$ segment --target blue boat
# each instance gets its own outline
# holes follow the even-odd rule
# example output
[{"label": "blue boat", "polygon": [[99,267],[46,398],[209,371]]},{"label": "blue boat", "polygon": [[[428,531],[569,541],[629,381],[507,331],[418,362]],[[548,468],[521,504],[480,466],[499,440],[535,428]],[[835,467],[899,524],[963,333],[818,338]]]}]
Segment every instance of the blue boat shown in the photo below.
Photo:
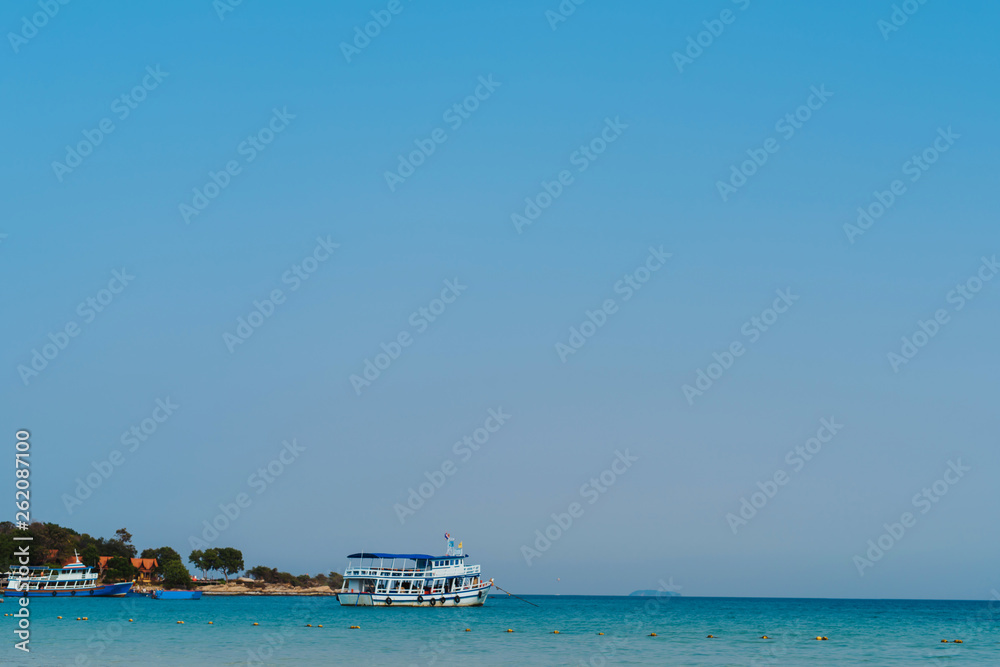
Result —
[{"label": "blue boat", "polygon": [[60,568],[14,566],[8,573],[8,584],[4,591],[4,596],[53,597],[123,597],[127,595],[132,586],[131,582],[108,584],[97,584],[98,574],[96,569],[85,566],[80,560],[79,555],[75,554],[74,560]]},{"label": "blue boat", "polygon": [[152,592],[152,598],[158,600],[199,600],[202,596],[202,591],[174,590],[157,590]]}]

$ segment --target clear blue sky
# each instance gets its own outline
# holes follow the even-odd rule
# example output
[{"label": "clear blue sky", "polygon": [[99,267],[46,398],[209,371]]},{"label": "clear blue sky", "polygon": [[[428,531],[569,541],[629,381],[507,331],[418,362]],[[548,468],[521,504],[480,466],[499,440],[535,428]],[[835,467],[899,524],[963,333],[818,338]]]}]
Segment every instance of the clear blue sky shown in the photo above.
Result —
[{"label": "clear blue sky", "polygon": [[[3,129],[0,262],[2,282],[0,426],[11,449],[18,427],[32,431],[32,516],[103,536],[127,525],[141,548],[168,544],[187,555],[191,536],[243,492],[252,501],[212,545],[241,547],[248,562],[299,572],[341,570],[347,553],[359,550],[440,551],[447,530],[507,589],[541,593],[626,593],[671,579],[689,595],[980,598],[1000,586],[996,568],[997,383],[1000,280],[989,282],[959,310],[952,291],[999,250],[996,3],[927,3],[891,32],[892,2],[585,2],[564,22],[551,19],[557,0],[437,4],[402,0],[387,26],[348,59],[340,47],[390,2],[243,3],[221,16],[210,0],[155,6],[123,2],[62,4],[36,33],[25,26],[40,5],[19,0],[1,8],[2,46]],[[887,357],[939,309],[948,321],[897,373]],[[450,459],[453,475],[402,525],[395,506]],[[583,515],[529,565],[522,549],[576,501]],[[780,470],[787,481],[735,535],[728,516]],[[63,497],[117,449],[120,465],[70,515]],[[906,511],[916,521],[862,577],[856,560]],[[844,228],[898,179],[902,193],[853,244]],[[410,344],[368,387],[349,380],[403,331]],[[283,303],[242,343],[223,337],[277,288]],[[700,396],[682,390],[736,341],[744,353]],[[804,466],[785,458],[831,418],[844,427]],[[168,398],[179,407],[132,451],[120,439]],[[556,349],[609,299],[607,322],[573,354]],[[511,417],[477,451],[453,446],[500,408]],[[528,226],[511,222],[540,193],[566,171],[562,193]],[[71,171],[53,165],[103,123],[114,129]],[[385,173],[436,135],[435,152],[391,189]],[[957,461],[969,468],[938,502],[912,500]],[[604,493],[582,488],[626,450],[637,459]],[[652,247],[670,255],[637,292],[617,282],[646,263]],[[749,155],[768,160],[723,200],[719,186]],[[302,448],[270,483],[255,477],[293,438]],[[797,297],[765,332],[752,322],[777,300],[776,289]],[[66,344],[37,376],[23,373],[51,335]],[[229,184],[195,216],[181,211],[211,179]],[[718,33],[690,63],[674,57],[698,40],[706,20]],[[939,139],[937,160],[925,170],[905,164]],[[321,257],[306,281],[289,272],[308,257]]]}]

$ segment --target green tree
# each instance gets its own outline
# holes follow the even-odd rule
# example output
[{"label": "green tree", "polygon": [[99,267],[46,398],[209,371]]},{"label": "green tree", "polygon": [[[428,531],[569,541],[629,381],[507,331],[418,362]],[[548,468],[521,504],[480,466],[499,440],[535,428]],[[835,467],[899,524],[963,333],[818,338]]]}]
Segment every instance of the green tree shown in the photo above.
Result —
[{"label": "green tree", "polygon": [[130,557],[136,557],[137,553],[137,549],[132,544],[132,534],[124,527],[117,530],[115,534],[117,541],[121,543],[124,548],[130,553]]},{"label": "green tree", "polygon": [[169,546],[165,546],[156,549],[150,548],[143,550],[140,557],[145,559],[148,558],[156,558],[161,566],[169,561],[174,560],[183,562],[181,555]]},{"label": "green tree", "polygon": [[104,576],[105,581],[111,583],[125,581],[132,581],[136,574],[136,568],[132,566],[130,560],[120,556],[115,556],[109,560]]},{"label": "green tree", "polygon": [[133,558],[137,556],[137,549],[131,543],[132,535],[124,528],[116,530],[116,537],[111,539],[99,538],[96,541],[96,546],[102,556],[117,556],[128,559]]},{"label": "green tree", "polygon": [[189,562],[202,572],[202,578],[207,580],[207,572],[208,568],[205,563],[205,556],[203,550],[193,550],[189,556]]},{"label": "green tree", "polygon": [[80,555],[82,561],[88,566],[97,567],[100,555],[100,551],[97,547],[97,540],[88,534],[84,533],[77,538],[74,548]]},{"label": "green tree", "polygon": [[246,571],[246,574],[256,580],[268,583],[273,583],[276,575],[276,570],[265,566],[256,566]]},{"label": "green tree", "polygon": [[36,551],[45,564],[50,564],[58,566],[73,556],[74,548],[79,539],[79,535],[71,529],[52,523],[36,523],[31,526],[34,538],[31,551]]},{"label": "green tree", "polygon": [[16,564],[16,559],[14,555],[18,543],[13,540],[13,525],[8,522],[4,522],[0,527],[0,572],[7,572],[12,566]]},{"label": "green tree", "polygon": [[98,567],[100,554],[95,544],[90,544],[84,547],[80,555],[82,562],[89,567]]},{"label": "green tree", "polygon": [[331,589],[337,590],[343,587],[343,577],[341,574],[334,572],[329,572],[327,582]]},{"label": "green tree", "polygon": [[244,567],[244,562],[242,552],[234,548],[227,547],[218,549],[218,558],[219,566],[215,569],[220,569],[223,573],[226,580],[228,583],[228,575],[239,573]]},{"label": "green tree", "polygon": [[209,549],[206,549],[203,554],[203,560],[204,566],[207,571],[213,571],[221,569],[222,565],[220,558],[220,554],[219,549],[213,548]]},{"label": "green tree", "polygon": [[183,562],[181,555],[169,546],[165,546],[156,549],[150,548],[143,550],[140,557],[144,559],[152,558],[157,560],[157,565],[154,571],[157,576],[163,576],[166,563],[173,561]]},{"label": "green tree", "polygon": [[[78,552],[85,565],[96,567],[101,556],[118,557],[128,560],[136,555],[136,548],[131,544],[132,536],[125,528],[117,530],[115,539],[95,538],[85,533],[81,535],[72,529],[52,523],[33,522],[27,529],[18,529],[12,522],[0,522],[0,572],[6,571],[14,563],[13,556],[15,545],[22,545],[20,541],[14,542],[12,537],[32,537],[29,553],[29,565],[37,566],[49,564],[61,565],[73,557],[74,552]],[[118,574],[124,577],[124,571]]]},{"label": "green tree", "polygon": [[163,579],[162,581],[164,588],[173,589],[190,589],[192,586],[191,575],[180,559],[176,560],[170,559],[163,566]]}]

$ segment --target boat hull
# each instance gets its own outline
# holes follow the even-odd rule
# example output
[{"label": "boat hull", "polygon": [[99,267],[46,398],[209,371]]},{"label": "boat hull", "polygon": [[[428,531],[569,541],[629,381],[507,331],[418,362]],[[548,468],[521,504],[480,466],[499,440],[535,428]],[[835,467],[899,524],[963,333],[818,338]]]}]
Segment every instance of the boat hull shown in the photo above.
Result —
[{"label": "boat hull", "polygon": [[482,606],[485,602],[490,585],[486,584],[480,587],[449,594],[396,593],[386,594],[347,592],[338,593],[337,598],[342,606],[410,607],[461,607]]},{"label": "boat hull", "polygon": [[9,588],[4,589],[4,595],[10,597],[20,597],[26,595],[30,597],[125,597],[131,588],[132,582],[102,585],[88,589],[66,590],[33,590],[25,592]]},{"label": "boat hull", "polygon": [[363,593],[338,593],[337,596],[338,600],[342,606],[373,606],[372,594]]},{"label": "boat hull", "polygon": [[159,590],[152,593],[152,598],[158,600],[199,600],[202,596],[202,591],[181,591]]}]

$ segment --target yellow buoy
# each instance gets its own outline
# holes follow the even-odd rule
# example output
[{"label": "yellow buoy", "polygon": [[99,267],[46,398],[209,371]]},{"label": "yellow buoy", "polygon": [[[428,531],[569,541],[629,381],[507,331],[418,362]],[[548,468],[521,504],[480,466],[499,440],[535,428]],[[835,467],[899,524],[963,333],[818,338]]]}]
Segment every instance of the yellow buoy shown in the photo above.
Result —
[{"label": "yellow buoy", "polygon": [[212,621],[208,621],[207,624],[214,624],[214,622]]},{"label": "yellow buoy", "polygon": [[471,629],[470,628],[466,628],[465,631],[467,632],[471,632]]},{"label": "yellow buoy", "polygon": [[253,625],[254,626],[258,626],[259,624],[258,622],[254,622]]},{"label": "yellow buoy", "polygon": [[942,642],[940,643],[948,643],[948,640],[944,639],[940,641]]},{"label": "yellow buoy", "polygon": [[61,619],[63,618],[62,616],[58,616],[57,619]]},{"label": "yellow buoy", "polygon": [[554,629],[553,634],[559,634],[559,631]]},{"label": "yellow buoy", "polygon": [[954,640],[954,643],[963,643],[963,640]]},{"label": "yellow buoy", "polygon": [[177,624],[182,624],[185,622],[183,621],[177,621]]},{"label": "yellow buoy", "polygon": [[85,621],[89,620],[88,617],[84,617],[81,619]]},{"label": "yellow buoy", "polygon": [[828,637],[824,636],[823,635],[822,640],[828,640]]},{"label": "yellow buoy", "polygon": [[606,633],[600,632],[596,633],[599,635],[603,635]]},{"label": "yellow buoy", "polygon": [[818,636],[814,638],[817,640],[822,640],[822,637]]},{"label": "yellow buoy", "polygon": [[312,627],[312,625],[310,624],[306,624],[305,628],[306,627]]},{"label": "yellow buoy", "polygon": [[707,638],[714,638],[714,635],[709,634],[708,636],[707,634]]},{"label": "yellow buoy", "polygon": [[514,632],[513,629],[507,629],[506,632],[508,633],[512,633]]},{"label": "yellow buoy", "polygon": [[656,637],[657,635],[658,634],[654,632],[649,634],[650,637]]},{"label": "yellow buoy", "polygon": [[321,628],[324,626],[321,624],[319,624],[318,627]]},{"label": "yellow buoy", "polygon": [[769,638],[765,635],[766,636],[762,636],[761,639],[767,639]]},{"label": "yellow buoy", "polygon": [[133,619],[128,619],[129,622],[134,622]]},{"label": "yellow buoy", "polygon": [[349,626],[349,629],[360,629],[360,626],[356,625],[351,625],[353,626]]}]

